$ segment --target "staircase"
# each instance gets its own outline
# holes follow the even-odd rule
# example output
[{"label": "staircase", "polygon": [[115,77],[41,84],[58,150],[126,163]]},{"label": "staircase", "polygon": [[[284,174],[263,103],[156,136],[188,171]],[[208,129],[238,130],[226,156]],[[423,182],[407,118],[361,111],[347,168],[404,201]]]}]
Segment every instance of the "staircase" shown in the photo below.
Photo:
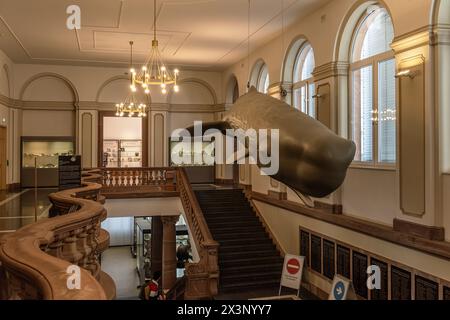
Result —
[{"label": "staircase", "polygon": [[283,260],[275,246],[243,193],[241,189],[224,189],[222,190],[203,190],[195,192],[213,238],[220,244],[219,251],[219,268],[220,272],[219,293],[242,293],[252,291],[277,289],[280,282]]}]

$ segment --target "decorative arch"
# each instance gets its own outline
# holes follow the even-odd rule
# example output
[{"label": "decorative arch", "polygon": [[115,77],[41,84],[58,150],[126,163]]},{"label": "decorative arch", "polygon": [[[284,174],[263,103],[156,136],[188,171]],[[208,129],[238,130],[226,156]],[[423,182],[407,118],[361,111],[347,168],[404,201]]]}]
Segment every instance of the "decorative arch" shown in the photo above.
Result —
[{"label": "decorative arch", "polygon": [[251,69],[249,83],[250,81],[250,86],[258,87],[257,86],[258,82],[258,78],[260,74],[262,68],[266,65],[265,61],[261,58],[257,60],[256,60]]},{"label": "decorative arch", "polygon": [[[117,81],[130,81],[130,79],[128,76],[124,75],[117,75],[119,76],[114,76],[106,80],[99,88],[96,95],[96,100],[95,100],[97,103],[100,102],[100,98],[102,93],[108,86]],[[147,96],[147,105],[150,106],[152,101],[151,95],[150,94],[145,96]],[[123,97],[124,100],[127,97]]]},{"label": "decorative arch", "polygon": [[233,104],[237,99],[240,96],[239,91],[239,85],[237,77],[233,74],[232,74],[227,82],[226,92],[225,103],[229,104]]},{"label": "decorative arch", "polygon": [[281,75],[281,79],[282,83],[293,83],[293,72],[297,57],[301,52],[303,50],[304,46],[310,43],[306,37],[301,34],[293,39],[288,47],[284,58],[283,65],[281,70],[282,74]]},{"label": "decorative arch", "polygon": [[430,24],[433,25],[450,25],[450,2],[448,1],[438,0],[434,0],[432,5],[431,12],[431,20]]},{"label": "decorative arch", "polygon": [[[187,83],[194,83],[199,84],[207,89],[211,95],[211,96],[213,100],[213,104],[216,105],[218,102],[216,93],[213,87],[207,82],[201,79],[195,78],[186,78],[178,81],[178,85],[180,86]],[[167,98],[167,102],[171,104],[173,94],[173,90],[169,90],[169,92]]]},{"label": "decorative arch", "polygon": [[[340,25],[338,34],[336,38],[334,53],[334,61],[339,62],[349,62],[350,56],[351,44],[353,40],[354,32],[365,10],[374,5],[378,5],[386,9],[391,17],[393,17],[390,9],[383,0],[377,0],[379,1],[371,0],[370,1],[364,0],[359,0],[351,7],[347,14],[342,21]],[[395,33],[395,23],[396,22],[392,21],[394,28],[394,35]]]},{"label": "decorative arch", "polygon": [[73,102],[78,104],[79,100],[79,96],[75,86],[69,79],[59,74],[50,72],[43,72],[45,73],[40,73],[33,76],[26,81],[22,87],[19,96],[20,100],[23,100],[24,95],[28,87],[35,81],[42,78],[55,78],[61,81],[68,87],[71,92],[73,96]]}]

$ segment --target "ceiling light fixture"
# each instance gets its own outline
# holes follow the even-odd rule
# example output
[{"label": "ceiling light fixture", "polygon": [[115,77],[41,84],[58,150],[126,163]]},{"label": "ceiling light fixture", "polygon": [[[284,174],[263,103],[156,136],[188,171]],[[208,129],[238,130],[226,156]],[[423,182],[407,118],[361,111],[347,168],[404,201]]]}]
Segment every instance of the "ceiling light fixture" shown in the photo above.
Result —
[{"label": "ceiling light fixture", "polygon": [[130,46],[131,56],[130,60],[131,70],[130,68],[131,74],[130,78],[131,82],[130,88],[131,92],[126,99],[125,102],[123,102],[116,104],[116,117],[122,117],[126,116],[131,117],[137,116],[138,117],[147,117],[147,105],[145,104],[136,102],[135,94],[137,90],[135,84],[134,86],[133,77],[133,41],[129,42]]},{"label": "ceiling light fixture", "polygon": [[179,69],[174,69],[172,73],[167,67],[162,58],[162,55],[158,47],[158,41],[156,35],[156,0],[154,0],[154,18],[153,25],[154,37],[152,43],[152,48],[150,56],[138,74],[135,69],[131,67],[132,80],[131,89],[135,91],[137,90],[137,84],[141,85],[146,94],[150,94],[150,86],[157,86],[161,88],[162,94],[167,94],[170,85],[173,85],[174,92],[179,92],[179,86],[177,83],[179,76]]}]

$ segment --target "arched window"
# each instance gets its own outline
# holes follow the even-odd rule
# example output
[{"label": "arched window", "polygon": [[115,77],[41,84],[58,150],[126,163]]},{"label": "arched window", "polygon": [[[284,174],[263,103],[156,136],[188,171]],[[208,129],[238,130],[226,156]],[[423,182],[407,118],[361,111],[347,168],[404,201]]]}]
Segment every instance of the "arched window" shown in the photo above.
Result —
[{"label": "arched window", "polygon": [[268,93],[269,83],[270,85],[269,78],[268,69],[266,64],[263,64],[260,69],[258,77],[257,85],[257,89],[259,92],[267,94]]},{"label": "arched window", "polygon": [[293,106],[312,117],[316,117],[315,102],[313,97],[315,93],[315,86],[313,82],[313,77],[312,73],[315,67],[314,51],[310,45],[306,43],[300,50],[296,58],[293,71]]},{"label": "arched window", "polygon": [[371,6],[362,16],[355,32],[351,48],[350,65],[351,110],[350,115],[351,122],[350,133],[357,146],[355,161],[373,164],[395,163],[396,159],[396,96],[395,63],[394,54],[390,47],[394,36],[393,25],[387,9],[377,6]]}]

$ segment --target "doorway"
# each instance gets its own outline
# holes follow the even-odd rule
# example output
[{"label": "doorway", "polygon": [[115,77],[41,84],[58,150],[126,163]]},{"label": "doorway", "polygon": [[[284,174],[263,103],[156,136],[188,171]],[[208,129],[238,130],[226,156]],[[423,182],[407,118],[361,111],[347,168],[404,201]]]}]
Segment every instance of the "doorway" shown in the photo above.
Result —
[{"label": "doorway", "polygon": [[114,112],[99,112],[99,136],[98,147],[99,153],[98,157],[99,167],[120,168],[147,167],[148,163],[147,155],[148,151],[148,118],[124,117],[116,117]]},{"label": "doorway", "polygon": [[0,190],[6,190],[7,188],[6,178],[7,174],[7,128],[5,127],[0,127]]}]

